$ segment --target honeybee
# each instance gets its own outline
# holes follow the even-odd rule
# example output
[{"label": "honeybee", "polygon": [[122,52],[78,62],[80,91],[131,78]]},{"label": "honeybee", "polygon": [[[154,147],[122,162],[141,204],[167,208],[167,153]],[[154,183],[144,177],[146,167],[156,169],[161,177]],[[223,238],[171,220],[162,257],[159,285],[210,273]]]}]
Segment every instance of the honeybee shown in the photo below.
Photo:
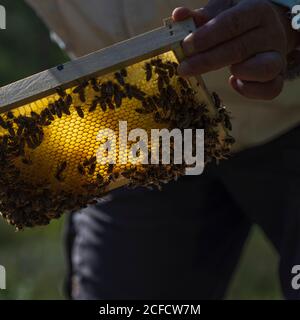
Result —
[{"label": "honeybee", "polygon": [[166,92],[169,99],[171,103],[173,103],[177,101],[178,97],[177,93],[173,87],[169,85],[167,88],[167,92]]},{"label": "honeybee", "polygon": [[96,97],[92,102],[92,103],[89,109],[89,112],[94,112],[96,109],[99,102],[99,97]]},{"label": "honeybee", "polygon": [[173,63],[168,61],[165,65],[167,70],[168,70],[169,77],[172,78],[173,78],[174,74],[175,75],[177,69],[177,65],[175,69],[174,65],[172,64]]},{"label": "honeybee", "polygon": [[127,83],[126,85],[125,83],[125,87],[126,95],[130,100],[133,98],[132,88],[131,85]]},{"label": "honeybee", "polygon": [[[48,105],[48,107],[49,109],[53,116],[54,115],[55,117],[56,113],[56,109],[55,104],[51,103]],[[32,113],[31,115],[34,119],[35,115],[34,117]]]},{"label": "honeybee", "polygon": [[62,118],[62,112],[60,104],[57,100],[55,103],[55,112],[58,117],[58,118]]},{"label": "honeybee", "polygon": [[23,126],[19,126],[17,130],[17,136],[20,137],[21,137],[24,130],[24,127]]},{"label": "honeybee", "polygon": [[8,111],[6,115],[8,119],[13,119],[14,117],[13,113],[10,111],[9,112]]},{"label": "honeybee", "polygon": [[88,175],[93,175],[95,173],[96,167],[96,163],[93,163],[90,167],[88,173],[90,174]]},{"label": "honeybee", "polygon": [[97,182],[101,187],[103,185],[104,181],[104,180],[103,176],[99,173],[97,175]]},{"label": "honeybee", "polygon": [[114,96],[114,100],[116,107],[117,108],[121,107],[123,98],[124,98],[124,94],[120,87],[117,85],[115,85]]},{"label": "honeybee", "polygon": [[235,138],[229,135],[225,138],[224,142],[231,145],[235,143],[236,139],[235,141]]},{"label": "honeybee", "polygon": [[73,91],[73,93],[79,93],[79,91],[84,90],[89,84],[90,83],[86,80],[82,81]]},{"label": "honeybee", "polygon": [[226,114],[225,112],[224,117],[224,124],[225,128],[229,130],[230,131],[232,131],[232,126],[230,117],[227,112]]},{"label": "honeybee", "polygon": [[67,166],[67,161],[64,161],[58,165],[56,170],[55,177],[57,180],[61,182],[64,181],[64,177],[62,175],[65,170],[66,170]]},{"label": "honeybee", "polygon": [[125,85],[125,81],[123,76],[122,76],[121,72],[116,72],[114,75],[115,79],[117,80],[119,84],[123,86]]},{"label": "honeybee", "polygon": [[1,147],[5,149],[7,148],[8,143],[8,139],[9,139],[8,135],[4,135],[2,138],[1,145],[2,143]]},{"label": "honeybee", "polygon": [[136,108],[135,111],[136,112],[143,115],[149,114],[152,112],[150,111],[149,111],[143,108]]},{"label": "honeybee", "polygon": [[50,121],[54,121],[54,118],[51,112],[48,108],[46,108],[41,112],[44,112],[47,117]]},{"label": "honeybee", "polygon": [[128,76],[128,73],[126,69],[124,68],[120,70],[120,72],[123,77],[124,78]]},{"label": "honeybee", "polygon": [[179,83],[182,88],[187,89],[189,88],[188,82],[184,79],[181,77],[179,77],[178,80]]},{"label": "honeybee", "polygon": [[83,89],[78,93],[79,95],[80,101],[84,103],[86,102],[86,99],[84,89]]},{"label": "honeybee", "polygon": [[28,137],[30,136],[26,137],[26,142],[29,148],[31,149],[35,149],[36,148],[30,137]]},{"label": "honeybee", "polygon": [[163,65],[162,59],[158,58],[157,59],[153,59],[150,61],[151,65],[158,67],[162,67]]},{"label": "honeybee", "polygon": [[115,165],[113,164],[109,164],[108,168],[107,173],[110,174],[113,172]]},{"label": "honeybee", "polygon": [[163,118],[159,112],[157,112],[154,114],[154,118],[155,122],[160,123],[166,122],[166,119]]},{"label": "honeybee", "polygon": [[101,89],[101,97],[104,99],[108,97],[107,88],[107,82],[103,83],[102,82]]},{"label": "honeybee", "polygon": [[156,110],[156,106],[155,101],[153,97],[148,97],[146,101],[147,101],[149,109],[152,111]]},{"label": "honeybee", "polygon": [[13,127],[11,122],[7,122],[8,129],[7,129],[11,137],[15,137],[16,135],[16,133]]},{"label": "honeybee", "polygon": [[25,156],[25,139],[23,138],[21,139],[20,140],[18,151],[18,155],[21,156]]},{"label": "honeybee", "polygon": [[96,163],[97,159],[97,157],[96,156],[92,156],[89,160],[89,164],[93,164]]},{"label": "honeybee", "polygon": [[59,87],[55,89],[57,90],[56,91],[58,95],[62,98],[64,98],[66,96],[66,92],[60,87]]},{"label": "honeybee", "polygon": [[84,113],[81,107],[80,106],[76,106],[75,109],[77,113],[80,118],[84,118]]},{"label": "honeybee", "polygon": [[89,159],[87,159],[83,162],[83,166],[86,167],[91,165],[95,163],[96,163],[97,159],[97,157],[95,156],[90,157]]},{"label": "honeybee", "polygon": [[79,164],[77,168],[79,173],[81,174],[79,175],[83,175],[81,176],[85,175],[85,170],[83,166],[84,165]]},{"label": "honeybee", "polygon": [[149,82],[152,78],[152,74],[153,76],[152,71],[152,67],[150,63],[146,63],[145,67],[146,73],[146,81]]},{"label": "honeybee", "polygon": [[114,181],[114,182],[119,178],[120,174],[116,172],[114,173],[112,173],[109,178],[110,181]]},{"label": "honeybee", "polygon": [[70,105],[65,102],[66,101],[60,100],[58,101],[60,109],[60,110],[67,115],[71,115],[70,109]]},{"label": "honeybee", "polygon": [[95,92],[99,92],[100,90],[99,85],[96,79],[94,78],[93,78],[90,80],[91,82],[92,87]]},{"label": "honeybee", "polygon": [[167,86],[170,82],[170,80],[167,72],[164,70],[160,68],[158,68],[156,67],[154,71],[158,74],[159,78],[161,78],[165,84],[166,82]]},{"label": "honeybee", "polygon": [[34,144],[34,148],[37,148],[41,143],[41,142],[38,135],[34,134],[32,134],[31,137],[32,143]]},{"label": "honeybee", "polygon": [[103,112],[107,111],[107,105],[105,101],[103,100],[100,101],[100,106]]},{"label": "honeybee", "polygon": [[66,105],[69,107],[70,107],[73,101],[73,100],[72,96],[68,94],[67,96],[66,94],[65,100],[64,100]]},{"label": "honeybee", "polygon": [[0,125],[3,129],[7,129],[8,127],[6,122],[0,115]]},{"label": "honeybee", "polygon": [[109,97],[112,97],[114,94],[115,87],[112,81],[108,81],[106,85],[106,92]]},{"label": "honeybee", "polygon": [[232,126],[230,118],[230,116],[226,115],[228,116],[225,116],[224,122],[225,128],[229,130],[230,131],[232,131]]},{"label": "honeybee", "polygon": [[40,117],[36,112],[32,111],[31,112],[31,116],[34,120],[38,121]]},{"label": "honeybee", "polygon": [[111,100],[108,98],[106,101],[106,103],[108,106],[110,110],[115,110],[115,107]]},{"label": "honeybee", "polygon": [[178,75],[177,68],[178,70],[178,63],[174,62],[171,62],[171,63],[173,66],[175,73],[175,75]]},{"label": "honeybee", "polygon": [[164,88],[164,82],[163,78],[159,76],[157,84],[159,92],[162,92]]},{"label": "honeybee", "polygon": [[44,132],[41,128],[39,131],[38,129],[37,136],[38,134],[38,138],[41,144],[42,140],[43,142],[44,136]]},{"label": "honeybee", "polygon": [[215,106],[217,110],[222,107],[222,103],[221,100],[217,94],[218,93],[212,92],[212,98],[214,103],[214,107]]},{"label": "honeybee", "polygon": [[120,94],[121,93],[116,93],[114,97],[114,101],[116,106],[116,108],[120,108],[122,104],[122,101],[123,97],[122,93]]},{"label": "honeybee", "polygon": [[145,92],[144,92],[136,86],[134,85],[132,86],[131,87],[131,92],[132,96],[138,100],[143,101],[145,98],[145,94],[146,96]]},{"label": "honeybee", "polygon": [[47,119],[47,115],[44,109],[41,113],[40,121],[43,126],[44,123]]},{"label": "honeybee", "polygon": [[81,101],[82,102],[86,102],[85,92],[85,88],[89,85],[89,82],[85,80],[86,81],[84,81],[76,87],[73,91],[73,93],[78,94]]},{"label": "honeybee", "polygon": [[40,123],[41,125],[46,127],[51,125],[51,121],[46,119],[45,118],[43,122],[41,119]]}]

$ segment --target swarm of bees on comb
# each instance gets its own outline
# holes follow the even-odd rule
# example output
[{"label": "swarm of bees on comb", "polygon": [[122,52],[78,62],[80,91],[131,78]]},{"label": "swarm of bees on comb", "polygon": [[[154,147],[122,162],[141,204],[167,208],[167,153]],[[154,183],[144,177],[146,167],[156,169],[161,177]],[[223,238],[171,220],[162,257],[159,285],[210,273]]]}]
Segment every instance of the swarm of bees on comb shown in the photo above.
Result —
[{"label": "swarm of bees on comb", "polygon": [[[148,132],[153,128],[165,128],[194,129],[201,128],[205,130],[205,162],[227,158],[234,139],[228,134],[224,137],[219,135],[219,126],[225,127],[227,134],[231,129],[230,117],[216,93],[212,95],[216,111],[214,117],[205,104],[198,99],[195,91],[186,80],[178,76],[177,71],[178,63],[173,53],[169,52],[154,58],[134,64],[128,67],[101,77],[94,77],[82,80],[70,88],[57,88],[55,93],[26,105],[17,107],[0,115],[0,211],[3,217],[18,230],[28,227],[47,225],[52,219],[59,218],[63,213],[77,210],[90,204],[96,203],[97,199],[119,185],[126,185],[130,187],[156,187],[161,188],[163,184],[177,179],[185,174],[186,164],[172,164],[167,165],[163,164],[98,164],[96,154],[99,144],[96,137],[100,129],[109,128],[117,131],[119,120],[128,121],[128,129],[141,128]],[[117,157],[119,161],[124,155],[118,153]],[[149,143],[149,157],[151,148]]]}]

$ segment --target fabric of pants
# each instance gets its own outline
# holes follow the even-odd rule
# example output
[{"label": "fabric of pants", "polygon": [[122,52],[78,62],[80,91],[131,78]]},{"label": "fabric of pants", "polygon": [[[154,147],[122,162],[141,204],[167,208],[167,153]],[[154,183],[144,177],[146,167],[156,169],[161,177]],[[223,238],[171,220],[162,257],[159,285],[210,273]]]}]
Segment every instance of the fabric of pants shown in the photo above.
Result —
[{"label": "fabric of pants", "polygon": [[223,299],[242,252],[245,241],[253,224],[259,225],[270,240],[280,257],[278,271],[283,294],[286,299],[300,299],[300,291],[292,288],[292,268],[300,262],[300,126],[273,141],[241,152],[220,163],[208,165],[201,176],[187,176],[164,186],[162,191],[139,188],[132,190],[124,188],[115,191],[99,201],[97,205],[91,206],[71,215],[69,220],[67,234],[67,251],[69,270],[67,285],[70,297],[74,299]]}]

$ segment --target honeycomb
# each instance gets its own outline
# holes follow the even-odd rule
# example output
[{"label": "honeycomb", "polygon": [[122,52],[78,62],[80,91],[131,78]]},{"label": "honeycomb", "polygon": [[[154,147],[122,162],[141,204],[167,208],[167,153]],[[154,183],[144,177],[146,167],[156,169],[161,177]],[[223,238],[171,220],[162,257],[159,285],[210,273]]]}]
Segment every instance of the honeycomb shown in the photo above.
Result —
[{"label": "honeycomb", "polygon": [[[175,128],[205,128],[206,162],[226,157],[233,141],[230,135],[220,138],[217,131],[220,124],[230,130],[230,119],[217,95],[213,94],[217,114],[213,116],[203,102],[198,99],[194,90],[187,81],[177,75],[177,60],[172,51],[153,58],[143,61],[103,76],[82,80],[72,87],[66,89],[58,88],[54,94],[13,109],[0,115],[1,174],[0,181],[0,210],[4,218],[18,229],[48,224],[51,219],[60,217],[64,212],[76,210],[88,204],[95,203],[96,199],[113,189],[126,184],[132,186],[156,186],[160,188],[162,184],[184,175],[186,165],[144,165],[140,163],[133,164],[129,161],[131,144],[120,150],[119,131],[119,121],[127,121],[127,131],[138,128],[146,130],[150,136],[150,129]],[[101,163],[97,156],[100,147],[107,147],[116,157],[116,164]],[[111,137],[103,138],[99,137],[99,131],[109,129],[116,133],[116,146],[105,144]],[[189,102],[186,108],[186,98]],[[150,142],[147,148],[151,150]]]}]

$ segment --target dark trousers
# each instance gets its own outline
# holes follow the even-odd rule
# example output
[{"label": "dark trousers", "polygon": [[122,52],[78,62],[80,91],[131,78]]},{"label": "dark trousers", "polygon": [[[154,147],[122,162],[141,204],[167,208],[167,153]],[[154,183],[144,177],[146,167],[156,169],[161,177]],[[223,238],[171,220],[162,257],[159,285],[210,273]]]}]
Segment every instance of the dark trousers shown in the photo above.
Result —
[{"label": "dark trousers", "polygon": [[276,249],[280,257],[279,274],[284,296],[288,299],[300,299],[300,290],[294,290],[291,285],[292,276],[291,271],[294,265],[300,265],[300,126],[270,143],[241,152],[219,165],[209,165],[203,175],[195,177],[185,177],[176,182],[166,185],[162,192],[143,189],[130,190],[122,189],[112,193],[95,206],[91,206],[71,216],[67,238],[70,271],[69,284],[70,293],[74,299],[221,299],[224,295],[241,254],[246,239],[253,224],[259,224]]}]

